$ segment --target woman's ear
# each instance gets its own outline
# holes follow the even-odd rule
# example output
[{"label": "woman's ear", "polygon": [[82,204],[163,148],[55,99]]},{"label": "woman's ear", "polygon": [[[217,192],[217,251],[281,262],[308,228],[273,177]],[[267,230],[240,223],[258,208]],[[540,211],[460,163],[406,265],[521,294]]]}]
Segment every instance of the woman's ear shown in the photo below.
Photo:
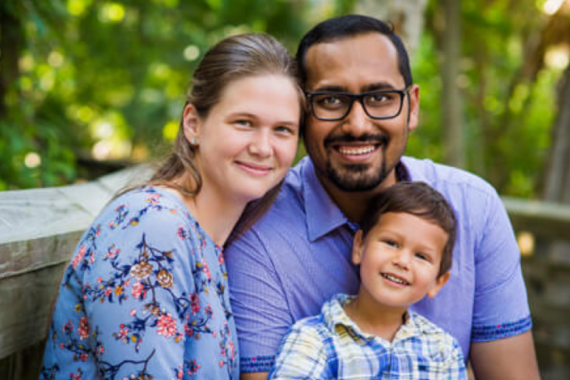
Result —
[{"label": "woman's ear", "polygon": [[184,107],[183,118],[183,131],[186,139],[190,145],[195,146],[199,146],[199,139],[201,131],[202,126],[201,120],[196,109],[195,105],[189,103]]},{"label": "woman's ear", "polygon": [[358,230],[355,235],[353,243],[352,258],[352,260],[355,265],[359,265],[360,264],[362,260],[363,242],[363,235],[362,230]]}]

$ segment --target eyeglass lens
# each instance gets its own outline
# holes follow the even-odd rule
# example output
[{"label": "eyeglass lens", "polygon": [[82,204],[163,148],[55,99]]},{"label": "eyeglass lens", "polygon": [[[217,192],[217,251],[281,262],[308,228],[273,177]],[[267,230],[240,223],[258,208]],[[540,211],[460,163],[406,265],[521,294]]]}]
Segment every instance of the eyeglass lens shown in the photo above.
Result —
[{"label": "eyeglass lens", "polygon": [[338,93],[330,93],[314,94],[312,98],[312,106],[316,116],[323,119],[341,119],[345,117],[351,108],[353,101],[359,98],[369,116],[376,118],[390,118],[398,115],[402,105],[403,93],[395,91],[378,91],[357,95],[353,95]]}]

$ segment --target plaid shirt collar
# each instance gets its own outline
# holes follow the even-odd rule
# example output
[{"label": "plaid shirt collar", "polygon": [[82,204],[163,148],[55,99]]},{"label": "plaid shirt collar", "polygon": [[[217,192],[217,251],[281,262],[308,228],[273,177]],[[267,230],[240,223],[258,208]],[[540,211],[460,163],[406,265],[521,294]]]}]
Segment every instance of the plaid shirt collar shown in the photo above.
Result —
[{"label": "plaid shirt collar", "polygon": [[[327,326],[332,332],[339,328],[344,328],[351,336],[355,340],[363,343],[374,339],[378,339],[385,344],[390,344],[390,342],[371,334],[362,331],[353,320],[348,317],[343,308],[348,303],[356,297],[343,294],[337,294],[328,302],[322,307],[323,315]],[[415,337],[420,337],[427,334],[441,333],[435,329],[433,324],[427,322],[427,320],[412,311],[408,310],[406,314],[406,322],[400,327],[391,343],[392,344]]]}]

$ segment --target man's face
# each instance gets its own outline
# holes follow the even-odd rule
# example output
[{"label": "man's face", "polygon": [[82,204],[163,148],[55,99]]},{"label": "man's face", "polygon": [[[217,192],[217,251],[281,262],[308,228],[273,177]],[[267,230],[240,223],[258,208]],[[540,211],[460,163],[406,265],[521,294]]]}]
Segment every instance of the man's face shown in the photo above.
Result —
[{"label": "man's face", "polygon": [[[312,159],[319,177],[326,187],[331,185],[343,191],[369,191],[392,185],[396,180],[394,169],[404,151],[407,141],[408,132],[416,127],[419,101],[419,87],[413,86],[410,91],[409,98],[405,97],[401,113],[393,119],[377,120],[368,117],[360,102],[355,101],[349,114],[340,121],[320,121],[312,114],[308,117],[305,135],[305,142],[308,153]],[[379,33],[368,33],[330,42],[316,44],[309,48],[306,57],[307,79],[306,88],[309,93],[317,91],[329,91],[346,92],[354,94],[376,90],[403,90],[405,86],[404,79],[399,70],[397,50],[388,38]]]}]

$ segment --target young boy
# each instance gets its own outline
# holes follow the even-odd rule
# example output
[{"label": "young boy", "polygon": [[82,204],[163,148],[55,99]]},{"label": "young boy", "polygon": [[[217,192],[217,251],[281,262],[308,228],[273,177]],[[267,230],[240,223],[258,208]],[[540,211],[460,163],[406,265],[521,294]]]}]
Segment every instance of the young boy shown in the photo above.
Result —
[{"label": "young boy", "polygon": [[337,295],[323,306],[321,315],[297,321],[281,344],[275,366],[269,375],[270,379],[372,379],[468,379],[461,350],[455,339],[420,315],[408,310],[409,306],[426,296],[433,299],[449,278],[456,232],[456,220],[452,209],[442,196],[426,184],[417,182],[401,182],[383,191],[373,202],[354,239],[352,259],[355,264],[360,264],[361,287],[357,296]]}]

